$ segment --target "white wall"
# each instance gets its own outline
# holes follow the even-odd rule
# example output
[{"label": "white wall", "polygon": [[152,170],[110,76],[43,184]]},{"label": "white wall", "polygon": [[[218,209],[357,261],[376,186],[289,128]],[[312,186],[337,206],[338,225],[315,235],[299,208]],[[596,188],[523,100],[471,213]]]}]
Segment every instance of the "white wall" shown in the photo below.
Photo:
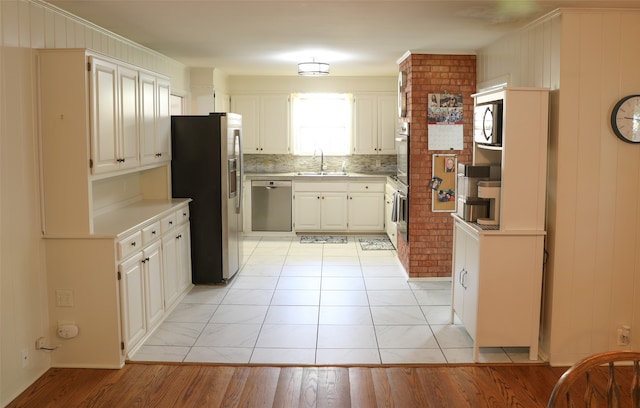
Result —
[{"label": "white wall", "polygon": [[552,88],[547,205],[547,247],[549,254],[546,270],[542,334],[542,348],[553,365],[566,365],[592,353],[623,348],[616,344],[616,331],[621,324],[632,326],[631,348],[640,349],[640,169],[640,145],[631,145],[618,140],[611,131],[609,123],[611,108],[621,96],[640,92],[640,77],[636,68],[640,65],[640,11],[574,10],[552,14],[522,31],[504,38],[478,52],[478,82],[490,82],[496,78],[509,78],[513,86],[539,86]]},{"label": "white wall", "polygon": [[[173,88],[185,94],[189,89],[189,77],[187,68],[176,61],[117,36],[38,1],[2,0],[0,6],[0,233],[0,405],[6,405],[51,366],[48,352],[35,350],[35,340],[40,336],[45,336],[49,327],[47,304],[47,278],[44,266],[44,246],[41,238],[40,217],[40,202],[36,108],[36,90],[33,48],[89,48],[133,64],[170,76]],[[21,358],[22,350],[27,350],[30,359],[24,369]],[[55,345],[55,339],[48,340]]]},{"label": "white wall", "polygon": [[228,83],[229,93],[232,97],[235,94],[281,92],[397,92],[397,77],[319,77],[279,76],[264,77],[260,76],[228,76]]}]

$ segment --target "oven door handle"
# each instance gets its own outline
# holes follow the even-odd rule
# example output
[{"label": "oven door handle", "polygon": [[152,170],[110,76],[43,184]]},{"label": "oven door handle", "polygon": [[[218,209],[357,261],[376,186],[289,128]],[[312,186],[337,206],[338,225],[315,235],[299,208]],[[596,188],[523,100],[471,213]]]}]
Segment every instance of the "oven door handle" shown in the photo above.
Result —
[{"label": "oven door handle", "polygon": [[407,195],[402,192],[399,191],[397,196],[398,200],[397,218],[399,222],[406,222],[407,219],[406,214],[407,210],[406,206],[407,202]]}]

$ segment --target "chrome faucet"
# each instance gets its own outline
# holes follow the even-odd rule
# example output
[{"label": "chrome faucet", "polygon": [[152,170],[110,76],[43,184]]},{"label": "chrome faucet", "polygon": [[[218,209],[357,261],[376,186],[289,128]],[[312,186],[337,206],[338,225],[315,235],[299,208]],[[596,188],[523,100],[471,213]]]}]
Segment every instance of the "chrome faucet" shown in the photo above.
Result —
[{"label": "chrome faucet", "polygon": [[324,164],[324,157],[322,149],[320,149],[319,148],[314,150],[314,158],[315,156],[317,151],[319,150],[320,152],[321,157],[320,170],[321,172],[326,170],[326,168]]}]

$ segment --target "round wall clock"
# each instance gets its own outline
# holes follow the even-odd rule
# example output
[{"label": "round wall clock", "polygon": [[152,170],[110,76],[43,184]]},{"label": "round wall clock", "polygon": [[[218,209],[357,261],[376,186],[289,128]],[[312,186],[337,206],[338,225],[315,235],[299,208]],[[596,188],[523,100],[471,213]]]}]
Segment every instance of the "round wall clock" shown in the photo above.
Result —
[{"label": "round wall clock", "polygon": [[619,100],[614,107],[611,114],[611,123],[612,129],[618,138],[628,143],[640,143],[640,95],[629,95]]}]

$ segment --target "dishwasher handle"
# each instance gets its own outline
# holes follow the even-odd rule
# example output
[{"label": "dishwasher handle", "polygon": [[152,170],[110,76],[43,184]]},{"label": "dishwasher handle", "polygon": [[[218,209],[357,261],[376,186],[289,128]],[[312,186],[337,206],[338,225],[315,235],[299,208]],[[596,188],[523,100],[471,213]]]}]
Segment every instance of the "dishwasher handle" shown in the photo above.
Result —
[{"label": "dishwasher handle", "polygon": [[252,187],[264,187],[268,189],[274,189],[280,187],[287,187],[291,188],[293,182],[289,181],[252,181]]}]

